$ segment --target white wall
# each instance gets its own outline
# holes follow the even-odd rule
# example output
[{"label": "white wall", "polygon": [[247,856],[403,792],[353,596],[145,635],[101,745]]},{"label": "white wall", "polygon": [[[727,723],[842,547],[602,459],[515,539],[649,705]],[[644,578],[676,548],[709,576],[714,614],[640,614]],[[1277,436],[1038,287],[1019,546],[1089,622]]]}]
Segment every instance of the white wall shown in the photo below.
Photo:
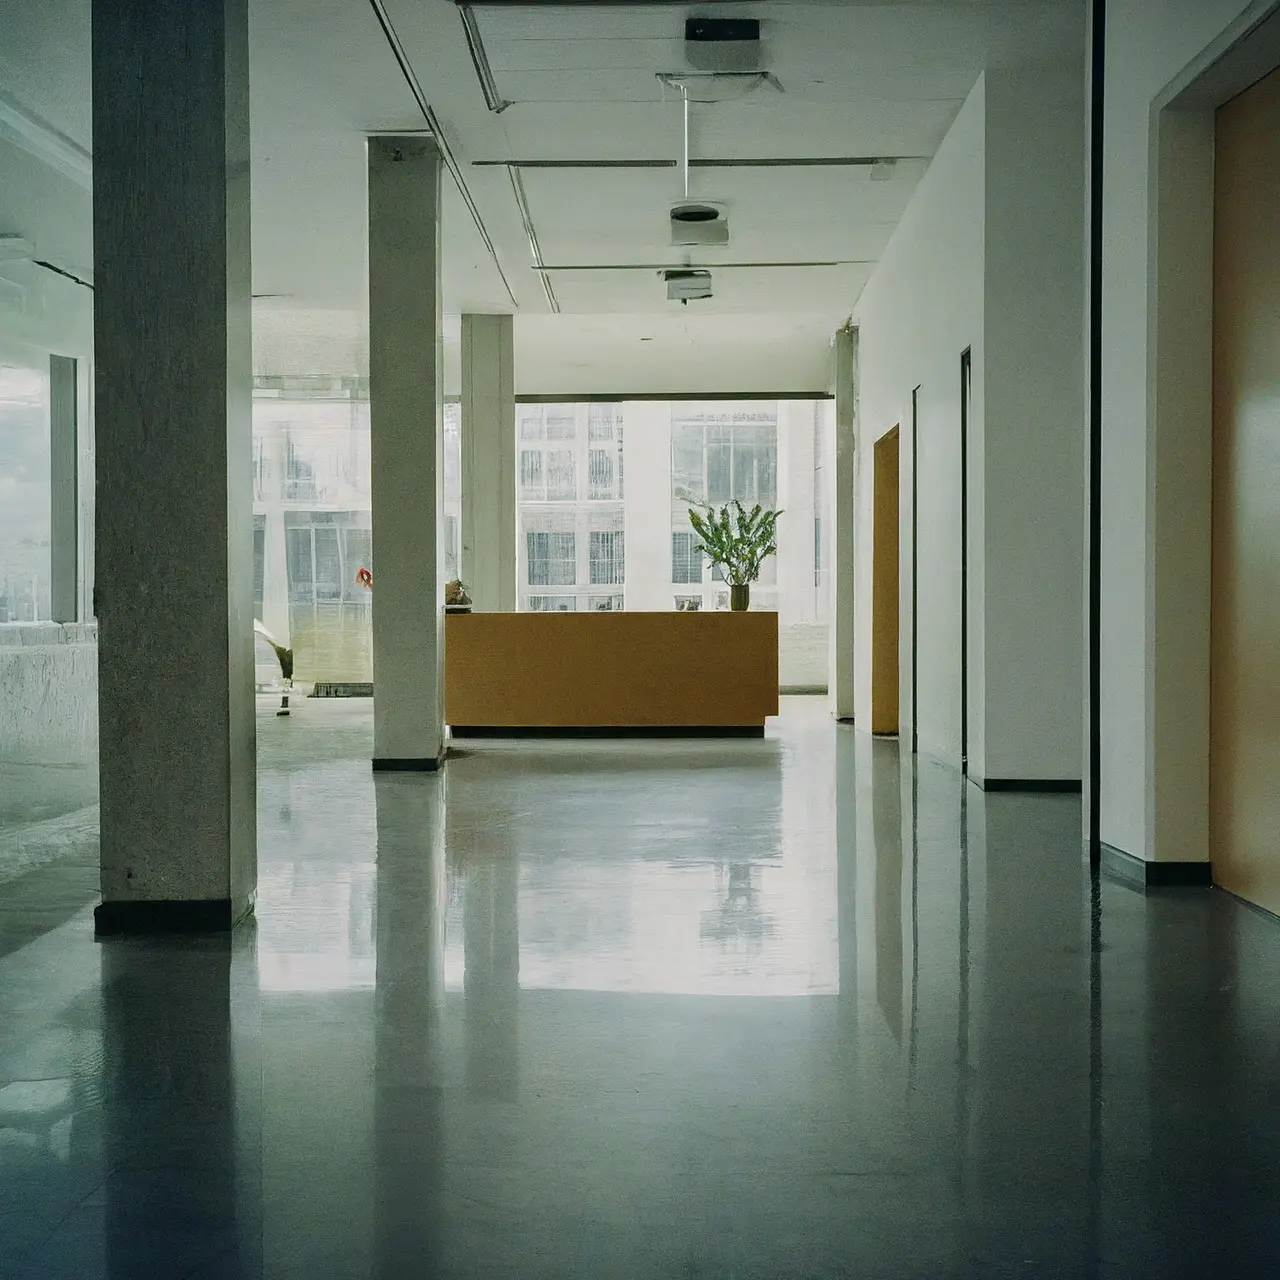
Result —
[{"label": "white wall", "polygon": [[975,377],[974,417],[981,422],[983,350],[984,253],[985,80],[978,81],[921,182],[855,310],[860,352],[857,580],[855,595],[856,720],[870,723],[872,443],[896,425],[901,426],[903,663],[901,684],[904,728],[910,724],[911,391],[919,385],[919,519],[920,613],[919,642],[920,750],[958,763],[960,748],[960,525],[959,476],[960,356],[965,347],[972,347]]},{"label": "white wall", "polygon": [[[1209,50],[1225,48],[1273,6],[1239,0],[1111,0],[1108,6],[1103,194],[1103,469],[1101,619],[1101,838],[1110,845],[1150,861],[1207,859],[1207,717],[1200,707],[1200,727],[1179,723],[1178,702],[1188,709],[1204,699],[1186,683],[1166,677],[1179,669],[1205,669],[1208,638],[1186,624],[1186,612],[1156,606],[1180,577],[1186,589],[1207,592],[1207,543],[1178,556],[1177,528],[1159,527],[1156,504],[1159,445],[1167,450],[1179,405],[1162,402],[1151,335],[1156,329],[1160,246],[1169,228],[1160,229],[1151,197],[1158,174],[1153,105],[1190,64],[1205,61]],[[1189,262],[1181,248],[1162,263],[1172,282],[1189,272],[1202,273],[1205,264]],[[1179,212],[1184,201],[1171,191],[1164,212]],[[1204,325],[1204,299],[1192,317],[1198,330]],[[1166,570],[1157,580],[1156,547]],[[1201,437],[1207,439],[1208,423],[1200,421]]]},{"label": "white wall", "polygon": [[871,522],[874,441],[897,424],[901,427],[901,725],[907,733],[917,710],[911,706],[911,392],[918,385],[919,517],[918,729],[920,750],[957,764],[961,745],[960,419],[961,353],[970,348],[972,372],[968,446],[969,767],[976,780],[1079,780],[1082,742],[1083,470],[1084,22],[1081,6],[1078,27],[1055,66],[992,67],[975,87],[928,171],[856,309],[861,355],[857,629],[857,718],[870,720]]},{"label": "white wall", "polygon": [[97,663],[96,628],[91,624],[28,623],[0,625],[0,763],[30,765],[87,765],[96,762],[98,746]]},{"label": "white wall", "polygon": [[1076,55],[1065,68],[995,68],[987,74],[986,267],[984,413],[976,418],[983,437],[973,444],[971,467],[982,472],[978,486],[983,552],[970,610],[979,615],[974,636],[974,706],[985,708],[969,755],[977,777],[1073,780],[1082,777],[1083,681],[1084,448],[1086,433],[1082,371],[1085,263],[1084,222],[1085,194],[1084,14],[1081,8]]}]

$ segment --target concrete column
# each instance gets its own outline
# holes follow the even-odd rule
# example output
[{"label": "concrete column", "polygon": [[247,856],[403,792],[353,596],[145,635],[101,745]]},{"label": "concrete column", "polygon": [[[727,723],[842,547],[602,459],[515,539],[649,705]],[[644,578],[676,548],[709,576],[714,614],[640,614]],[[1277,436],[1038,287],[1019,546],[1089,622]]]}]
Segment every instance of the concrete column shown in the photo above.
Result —
[{"label": "concrete column", "polygon": [[79,621],[79,543],[78,426],[78,361],[70,357],[55,355],[50,357],[51,523],[51,617],[54,622],[67,623]]},{"label": "concrete column", "polygon": [[[626,404],[623,423],[624,533],[626,564],[626,608],[635,611],[670,611],[675,607],[672,588],[671,403],[659,401],[640,401]],[[701,583],[676,589],[689,595],[701,594]]]},{"label": "concrete column", "polygon": [[854,660],[855,520],[858,359],[858,332],[851,325],[838,330],[833,344],[835,412],[834,458],[829,460],[835,471],[832,493],[831,544],[833,594],[830,627],[830,659],[829,688],[833,714],[838,719],[851,721],[854,715]]},{"label": "concrete column", "polygon": [[440,270],[441,156],[434,142],[426,137],[385,135],[368,140],[369,276],[369,336],[372,534],[375,574],[372,628],[374,691],[374,769],[436,770],[443,756],[443,591],[440,528],[443,500],[442,308]]},{"label": "concrete column", "polygon": [[778,406],[778,507],[784,510],[778,525],[778,555],[779,612],[786,623],[809,623],[815,621],[814,551],[814,406],[812,401],[781,401]]},{"label": "concrete column", "polygon": [[461,349],[462,519],[461,577],[467,584],[477,611],[514,611],[516,607],[516,448],[514,382],[513,317],[509,315],[467,315],[462,316]]},{"label": "concrete column", "polygon": [[95,915],[99,933],[156,929],[228,929],[252,907],[256,884],[256,806],[253,618],[248,45],[247,0],[94,0],[92,14],[97,500],[102,904]]}]

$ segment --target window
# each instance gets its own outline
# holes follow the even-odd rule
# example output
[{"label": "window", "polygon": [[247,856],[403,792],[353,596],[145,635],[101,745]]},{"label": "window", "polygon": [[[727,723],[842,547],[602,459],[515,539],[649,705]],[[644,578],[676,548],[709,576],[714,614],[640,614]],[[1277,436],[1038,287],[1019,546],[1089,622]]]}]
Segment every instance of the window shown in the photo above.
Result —
[{"label": "window", "polygon": [[459,525],[458,518],[451,514],[446,514],[444,518],[444,545],[443,549],[444,569],[446,581],[451,581],[459,577]]},{"label": "window", "polygon": [[576,570],[576,541],[574,533],[558,532],[527,532],[526,537],[527,565],[527,583],[531,586],[553,586],[574,585],[577,579]]},{"label": "window", "polygon": [[51,615],[52,466],[50,423],[50,378],[48,357],[16,348],[0,348],[0,622],[46,621]]},{"label": "window", "polygon": [[521,450],[521,498],[541,500],[545,497],[545,483],[543,477],[543,455],[541,450]]},{"label": "window", "polygon": [[547,482],[546,489],[546,497],[548,501],[574,501],[577,496],[576,471],[576,461],[573,450],[568,449],[547,450],[546,459]]},{"label": "window", "polygon": [[254,617],[260,619],[263,614],[265,579],[265,515],[255,515],[253,533],[254,559]]},{"label": "window", "polygon": [[615,462],[614,455],[609,451],[602,449],[591,449],[588,456],[589,498],[593,500],[606,500],[616,497]]},{"label": "window", "polygon": [[591,595],[586,597],[586,607],[588,611],[624,611],[624,597],[620,595]]},{"label": "window", "polygon": [[620,531],[603,532],[593,531],[589,535],[589,578],[591,584],[620,585],[625,581],[624,558],[624,533]]},{"label": "window", "polygon": [[697,536],[691,532],[674,532],[672,536],[672,582],[679,584],[701,583],[703,579],[703,556]]},{"label": "window", "polygon": [[678,595],[674,597],[675,609],[678,611],[700,611],[702,604],[702,596],[700,595]]},{"label": "window", "polygon": [[531,595],[526,598],[526,608],[530,611],[577,611],[577,597],[569,595],[552,596],[544,595]]},{"label": "window", "polygon": [[291,602],[313,602],[314,595],[313,545],[310,526],[303,528],[286,528],[287,575],[289,586],[289,598]]}]

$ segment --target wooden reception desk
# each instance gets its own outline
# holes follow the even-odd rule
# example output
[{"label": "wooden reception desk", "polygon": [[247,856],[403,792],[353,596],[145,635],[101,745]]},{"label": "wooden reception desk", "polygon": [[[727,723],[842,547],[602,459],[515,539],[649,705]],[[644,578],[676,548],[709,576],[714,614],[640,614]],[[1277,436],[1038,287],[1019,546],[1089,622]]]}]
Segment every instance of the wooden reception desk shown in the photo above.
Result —
[{"label": "wooden reception desk", "polygon": [[456,736],[513,731],[659,732],[762,733],[765,719],[779,713],[778,616],[771,612],[525,612],[446,615],[445,717]]}]

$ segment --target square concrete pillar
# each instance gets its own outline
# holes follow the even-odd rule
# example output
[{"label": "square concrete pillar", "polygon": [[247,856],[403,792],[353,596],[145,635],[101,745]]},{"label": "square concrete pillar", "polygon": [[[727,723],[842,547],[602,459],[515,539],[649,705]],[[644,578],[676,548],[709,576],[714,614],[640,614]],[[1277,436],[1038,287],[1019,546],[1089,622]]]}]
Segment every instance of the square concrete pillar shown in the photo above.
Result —
[{"label": "square concrete pillar", "polygon": [[96,575],[99,646],[102,903],[95,916],[99,933],[230,927],[252,908],[256,884],[256,815],[252,521],[248,27],[247,0],[94,0],[92,7],[97,488]]},{"label": "square concrete pillar", "polygon": [[513,612],[516,608],[516,455],[513,336],[512,315],[463,315],[461,338],[462,526],[461,576],[469,588],[475,610]]},{"label": "square concrete pillar", "polygon": [[854,599],[856,575],[855,543],[856,447],[858,376],[858,332],[848,325],[837,332],[833,345],[835,413],[831,537],[833,594],[831,604],[829,694],[834,716],[841,721],[854,719]]},{"label": "square concrete pillar", "polygon": [[443,757],[443,583],[440,526],[443,503],[442,311],[440,269],[441,156],[434,140],[418,135],[380,135],[368,140],[369,306],[372,532],[375,581],[372,628],[374,683],[374,770],[436,770]]}]

